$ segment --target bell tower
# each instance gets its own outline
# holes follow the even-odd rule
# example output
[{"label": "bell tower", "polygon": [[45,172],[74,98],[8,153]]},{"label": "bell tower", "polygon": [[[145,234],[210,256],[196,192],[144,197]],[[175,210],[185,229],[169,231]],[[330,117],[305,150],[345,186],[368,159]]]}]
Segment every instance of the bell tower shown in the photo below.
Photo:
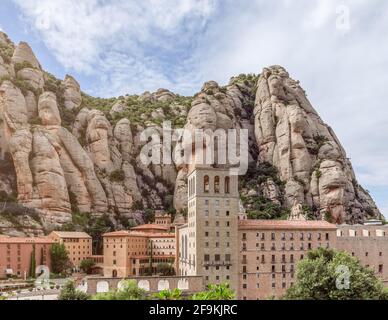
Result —
[{"label": "bell tower", "polygon": [[188,211],[187,228],[183,254],[187,263],[183,268],[185,275],[203,276],[206,285],[213,284],[229,283],[230,287],[237,291],[238,277],[238,219],[239,207],[238,176],[230,174],[229,168],[203,165],[195,165],[190,170],[188,177]]}]

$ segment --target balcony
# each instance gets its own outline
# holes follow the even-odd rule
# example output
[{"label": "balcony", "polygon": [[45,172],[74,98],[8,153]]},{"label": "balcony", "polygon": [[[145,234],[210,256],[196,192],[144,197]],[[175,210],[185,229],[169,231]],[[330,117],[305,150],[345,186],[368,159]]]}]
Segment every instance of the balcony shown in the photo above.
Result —
[{"label": "balcony", "polygon": [[232,265],[231,261],[204,261],[202,265],[202,266],[206,267],[207,266],[230,266]]}]

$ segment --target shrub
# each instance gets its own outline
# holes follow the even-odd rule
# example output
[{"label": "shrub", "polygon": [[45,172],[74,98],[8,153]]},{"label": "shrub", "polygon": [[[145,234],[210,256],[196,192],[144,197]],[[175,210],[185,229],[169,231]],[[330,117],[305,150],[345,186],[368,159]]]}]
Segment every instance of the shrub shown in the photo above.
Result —
[{"label": "shrub", "polygon": [[30,124],[33,125],[42,125],[42,120],[38,115],[37,117],[31,118],[29,121]]},{"label": "shrub", "polygon": [[91,297],[87,294],[76,289],[74,283],[75,282],[70,281],[68,282],[67,282],[65,286],[61,291],[60,296],[59,294],[58,300],[89,300],[90,298]]},{"label": "shrub", "polygon": [[140,288],[138,288],[137,282],[134,280],[126,280],[121,290],[113,291],[106,293],[100,293],[92,297],[92,300],[117,300],[121,301],[130,300],[145,300],[146,298],[146,291]]},{"label": "shrub", "polygon": [[21,70],[27,68],[34,68],[29,62],[25,61],[24,61],[20,63],[15,63],[14,67],[15,73],[17,73]]},{"label": "shrub", "polygon": [[86,260],[82,260],[80,264],[80,267],[85,273],[90,274],[91,274],[93,269],[95,265],[95,262],[91,259],[84,259]]},{"label": "shrub", "polygon": [[110,175],[110,181],[113,182],[123,182],[125,179],[125,172],[121,169],[120,169],[113,171]]},{"label": "shrub", "polygon": [[14,49],[13,45],[10,43],[7,45],[0,44],[0,55],[3,59],[6,64],[10,64],[13,55]]},{"label": "shrub", "polygon": [[[386,291],[382,283],[374,274],[373,270],[362,266],[357,258],[353,257],[348,253],[344,251],[339,251],[323,248],[308,252],[307,258],[303,259],[298,263],[296,275],[297,280],[295,284],[289,288],[284,298],[294,300],[378,300],[387,299]],[[339,268],[348,268],[349,280],[349,287],[345,289],[338,286],[338,282],[340,273]]]},{"label": "shrub", "polygon": [[262,219],[266,220],[279,219],[286,219],[289,214],[289,210],[282,208],[280,204],[275,203],[271,200],[262,196],[254,196],[246,197],[242,196],[241,198],[244,205],[247,209],[247,214],[249,219]]}]

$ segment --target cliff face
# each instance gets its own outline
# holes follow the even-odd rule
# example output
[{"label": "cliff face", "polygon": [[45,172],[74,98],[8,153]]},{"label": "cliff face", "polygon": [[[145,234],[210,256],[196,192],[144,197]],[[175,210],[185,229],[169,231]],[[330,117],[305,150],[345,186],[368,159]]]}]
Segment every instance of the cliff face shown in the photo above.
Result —
[{"label": "cliff face", "polygon": [[[212,81],[205,84],[200,92],[193,97],[181,97],[165,89],[152,93],[108,99],[93,98],[83,94],[77,81],[69,75],[62,82],[44,71],[28,44],[22,42],[16,47],[4,33],[0,33],[0,204],[15,201],[24,208],[34,208],[38,213],[41,225],[48,228],[57,227],[72,221],[74,214],[88,213],[96,217],[107,214],[117,228],[123,220],[142,221],[141,212],[147,208],[173,210],[184,210],[186,205],[186,166],[182,164],[144,166],[138,157],[141,149],[140,134],[148,126],[160,131],[162,122],[169,119],[175,127],[213,129],[249,129],[250,169],[246,177],[242,177],[241,196],[249,212],[264,211],[274,205],[283,210],[302,203],[312,218],[326,217],[338,222],[358,222],[370,217],[378,216],[379,212],[370,196],[358,185],[351,165],[344,150],[331,128],[323,122],[308,100],[303,90],[281,66],[266,67],[259,76],[253,75],[232,78],[228,86],[222,87]],[[27,215],[20,223],[19,230],[44,230]],[[12,230],[12,224],[3,211],[4,224]],[[174,152],[178,154],[183,146],[178,145]],[[261,201],[257,208],[257,199]]]}]

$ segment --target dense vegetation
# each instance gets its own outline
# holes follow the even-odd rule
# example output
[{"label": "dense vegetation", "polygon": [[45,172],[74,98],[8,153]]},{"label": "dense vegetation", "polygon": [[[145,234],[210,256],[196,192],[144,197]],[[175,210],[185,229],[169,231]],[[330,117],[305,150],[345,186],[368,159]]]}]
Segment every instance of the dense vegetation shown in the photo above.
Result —
[{"label": "dense vegetation", "polygon": [[199,292],[191,296],[184,295],[182,291],[178,289],[170,290],[163,290],[156,294],[149,295],[145,290],[138,288],[136,280],[125,280],[121,288],[116,290],[105,293],[99,293],[93,296],[90,296],[76,289],[73,282],[68,282],[62,291],[58,300],[118,300],[122,301],[129,300],[186,300],[231,300],[235,299],[235,292],[229,288],[228,284],[214,285],[208,286],[207,291]]},{"label": "dense vegetation", "polygon": [[276,167],[267,162],[255,163],[250,164],[246,175],[239,177],[239,187],[241,194],[241,199],[246,210],[249,219],[286,219],[290,212],[290,210],[282,207],[282,205],[274,202],[270,199],[267,198],[259,192],[251,195],[249,191],[258,191],[262,184],[264,184],[270,180],[274,182],[282,193],[284,189],[284,184],[279,178],[278,171]]},{"label": "dense vegetation", "polygon": [[322,248],[309,252],[307,258],[299,262],[297,269],[297,280],[294,286],[289,289],[284,297],[285,299],[304,300],[388,300],[388,291],[384,288],[382,283],[374,274],[373,270],[361,265],[358,259],[343,251],[336,251],[329,249]]}]

